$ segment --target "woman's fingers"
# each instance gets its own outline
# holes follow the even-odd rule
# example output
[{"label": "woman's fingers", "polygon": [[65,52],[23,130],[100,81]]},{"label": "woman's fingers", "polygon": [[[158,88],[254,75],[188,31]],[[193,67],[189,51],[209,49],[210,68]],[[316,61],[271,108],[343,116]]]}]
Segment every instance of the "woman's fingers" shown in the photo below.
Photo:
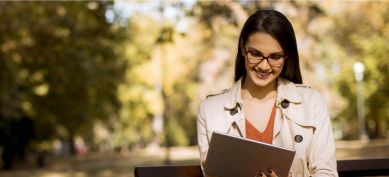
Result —
[{"label": "woman's fingers", "polygon": [[[266,173],[260,172],[254,177],[278,177],[278,175],[273,170],[269,168]],[[292,177],[292,173],[290,172],[289,171],[288,177]]]},{"label": "woman's fingers", "polygon": [[268,176],[271,177],[278,177],[276,173],[271,169],[269,168],[267,171]]},{"label": "woman's fingers", "polygon": [[260,171],[261,172],[257,172],[259,173],[254,177],[266,177],[268,176],[264,173]]}]

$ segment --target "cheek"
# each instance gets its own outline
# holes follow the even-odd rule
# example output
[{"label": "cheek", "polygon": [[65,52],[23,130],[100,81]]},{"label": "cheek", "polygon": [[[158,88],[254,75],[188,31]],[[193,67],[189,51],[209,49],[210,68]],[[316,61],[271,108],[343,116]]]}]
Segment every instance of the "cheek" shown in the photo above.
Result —
[{"label": "cheek", "polygon": [[255,67],[255,65],[248,63],[248,62],[246,59],[244,60],[246,71],[248,71]]},{"label": "cheek", "polygon": [[282,67],[278,68],[277,69],[276,71],[277,75],[280,75],[282,71],[285,66],[283,64]]}]

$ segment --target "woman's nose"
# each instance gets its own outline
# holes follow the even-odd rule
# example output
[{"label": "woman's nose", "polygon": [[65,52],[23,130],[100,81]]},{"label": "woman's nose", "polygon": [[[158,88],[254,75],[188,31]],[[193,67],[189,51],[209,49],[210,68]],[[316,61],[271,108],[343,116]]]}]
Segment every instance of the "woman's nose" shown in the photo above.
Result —
[{"label": "woman's nose", "polygon": [[258,68],[262,70],[265,70],[266,71],[271,69],[271,66],[269,64],[267,59],[262,60],[260,63],[259,62],[256,66],[257,70]]}]

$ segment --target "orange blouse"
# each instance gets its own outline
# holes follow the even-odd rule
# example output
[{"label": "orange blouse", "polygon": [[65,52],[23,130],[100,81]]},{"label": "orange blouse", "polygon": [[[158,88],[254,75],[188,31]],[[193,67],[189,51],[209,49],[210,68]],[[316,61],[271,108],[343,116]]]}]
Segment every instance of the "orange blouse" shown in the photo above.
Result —
[{"label": "orange blouse", "polygon": [[274,104],[266,129],[262,132],[261,132],[257,129],[246,119],[245,118],[246,130],[246,138],[250,139],[267,143],[272,144],[273,136],[274,119],[275,119],[276,106]]}]

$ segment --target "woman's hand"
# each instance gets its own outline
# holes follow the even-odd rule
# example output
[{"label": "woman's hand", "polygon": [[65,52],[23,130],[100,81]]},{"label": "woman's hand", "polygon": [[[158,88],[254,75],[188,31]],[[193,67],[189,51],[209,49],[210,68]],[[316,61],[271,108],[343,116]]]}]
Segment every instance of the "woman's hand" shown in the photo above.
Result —
[{"label": "woman's hand", "polygon": [[[256,176],[254,177],[278,177],[278,176],[272,169],[268,169],[266,173],[262,172],[258,172],[260,173]],[[291,171],[290,173],[289,171],[288,177],[292,177]]]}]

